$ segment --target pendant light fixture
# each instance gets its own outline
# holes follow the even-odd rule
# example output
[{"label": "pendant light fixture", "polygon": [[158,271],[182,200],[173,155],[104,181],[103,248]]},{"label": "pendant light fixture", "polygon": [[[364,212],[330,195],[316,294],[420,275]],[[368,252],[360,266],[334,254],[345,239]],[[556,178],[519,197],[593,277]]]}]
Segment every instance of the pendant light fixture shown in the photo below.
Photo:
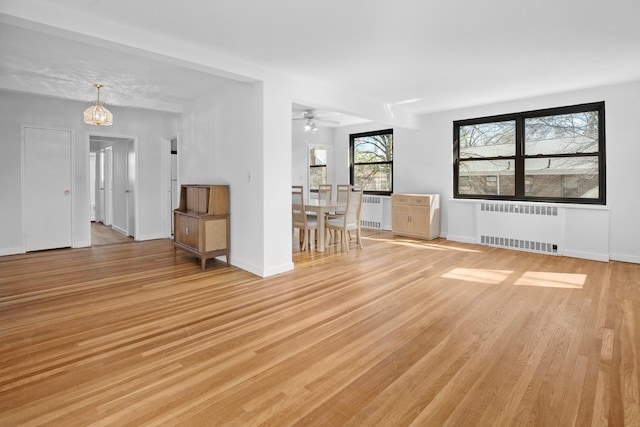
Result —
[{"label": "pendant light fixture", "polygon": [[84,112],[84,122],[88,124],[103,126],[108,126],[113,124],[113,114],[109,110],[105,108],[100,100],[100,88],[104,86],[98,83],[94,84],[97,90],[97,99],[94,105],[88,108]]}]

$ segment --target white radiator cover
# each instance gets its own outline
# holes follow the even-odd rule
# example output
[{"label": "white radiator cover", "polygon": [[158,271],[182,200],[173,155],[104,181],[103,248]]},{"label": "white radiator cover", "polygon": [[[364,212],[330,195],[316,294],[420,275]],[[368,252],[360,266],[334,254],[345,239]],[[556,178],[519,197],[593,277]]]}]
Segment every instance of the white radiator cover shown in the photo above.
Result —
[{"label": "white radiator cover", "polygon": [[366,195],[363,198],[361,214],[361,227],[366,228],[382,230],[391,230],[391,198],[388,196]]},{"label": "white radiator cover", "polygon": [[524,203],[494,202],[483,202],[477,204],[476,221],[476,241],[481,244],[533,252],[562,255],[564,250],[565,222],[565,208],[551,205]]},{"label": "white radiator cover", "polygon": [[[364,195],[363,198],[361,212],[361,227],[364,228],[382,230],[391,230],[391,208],[390,197],[386,196],[368,195]],[[318,199],[318,193],[310,193],[309,199]]]},{"label": "white radiator cover", "polygon": [[362,200],[361,217],[360,223],[362,228],[379,229],[383,228],[384,211],[383,206],[383,201],[382,197],[378,196],[364,195]]}]

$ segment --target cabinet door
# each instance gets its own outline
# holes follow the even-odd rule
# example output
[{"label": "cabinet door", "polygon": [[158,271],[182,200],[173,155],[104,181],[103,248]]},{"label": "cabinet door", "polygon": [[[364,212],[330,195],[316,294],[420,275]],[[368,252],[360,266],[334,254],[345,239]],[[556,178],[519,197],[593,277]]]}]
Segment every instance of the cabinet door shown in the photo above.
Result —
[{"label": "cabinet door", "polygon": [[198,205],[197,210],[199,214],[204,214],[208,213],[209,193],[209,188],[205,187],[202,187],[198,188]]},{"label": "cabinet door", "polygon": [[181,243],[187,246],[197,249],[198,247],[198,239],[199,235],[198,230],[198,218],[192,217],[185,215],[176,214],[175,219],[175,238],[176,242]]},{"label": "cabinet door", "polygon": [[426,237],[429,235],[429,208],[425,206],[414,206],[411,208],[410,223],[410,227],[413,233]]},{"label": "cabinet door", "polygon": [[186,187],[186,211],[193,212],[198,212],[199,204],[199,188],[195,187]]},{"label": "cabinet door", "polygon": [[208,213],[212,215],[223,215],[229,213],[229,187],[225,185],[216,185],[210,187],[209,193],[208,197],[209,201]]},{"label": "cabinet door", "polygon": [[208,252],[227,248],[227,221],[226,217],[221,219],[217,219],[207,220],[205,226],[205,251]]},{"label": "cabinet door", "polygon": [[396,204],[393,206],[392,223],[392,229],[397,232],[411,232],[409,219],[410,213],[410,209],[408,205],[400,204]]}]

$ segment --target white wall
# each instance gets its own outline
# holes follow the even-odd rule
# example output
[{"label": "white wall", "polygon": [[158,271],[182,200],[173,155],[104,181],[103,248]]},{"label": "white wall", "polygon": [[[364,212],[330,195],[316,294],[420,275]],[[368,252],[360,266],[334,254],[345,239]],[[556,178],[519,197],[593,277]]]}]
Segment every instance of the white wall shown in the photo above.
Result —
[{"label": "white wall", "polygon": [[[381,130],[392,128],[391,126],[373,122],[368,123],[341,127],[334,129],[334,153],[333,157],[335,168],[334,177],[336,184],[348,184],[350,181],[349,149],[350,139],[350,134]],[[395,131],[394,127],[394,148],[396,144]],[[394,169],[394,186],[396,181],[395,167]]]},{"label": "white wall", "polygon": [[[231,185],[232,211],[232,264],[264,276],[293,268],[291,260],[289,188],[295,176],[290,167],[293,158],[291,114],[291,88],[276,79],[267,83],[234,83],[193,101],[179,122],[178,116],[143,110],[111,108],[115,116],[115,126],[98,129],[101,135],[137,137],[140,228],[137,235],[140,240],[168,236],[167,220],[163,218],[166,185],[162,178],[162,139],[179,132],[176,126],[180,122],[180,183],[217,180]],[[603,239],[608,240],[607,250],[611,259],[640,263],[640,227],[637,220],[640,209],[640,198],[637,194],[640,170],[636,164],[640,156],[640,136],[633,126],[640,115],[640,82],[629,83],[421,116],[419,130],[393,126],[395,147],[394,192],[424,192],[441,194],[442,233],[471,238],[476,234],[472,211],[463,203],[452,201],[452,124],[454,120],[604,100],[606,104],[607,156],[607,207],[610,220],[603,223],[601,215],[596,219],[598,230],[588,229],[590,213],[580,213],[579,207],[572,211],[572,223],[585,225],[574,228],[567,240],[575,254],[590,252],[594,245],[601,249]],[[3,184],[0,188],[1,209],[0,214],[0,255],[20,252],[22,243],[20,224],[20,124],[31,124],[74,129],[75,140],[74,247],[89,244],[88,134],[97,129],[82,123],[81,113],[87,106],[83,103],[2,91],[0,98],[0,177]],[[348,154],[349,134],[393,127],[378,122],[333,130],[333,169],[330,173],[334,183],[349,182]]]},{"label": "white wall", "polygon": [[431,145],[424,142],[422,131],[377,123],[365,123],[336,129],[334,145],[335,149],[334,161],[337,166],[336,179],[337,183],[349,183],[349,138],[350,134],[389,129],[393,129],[394,141],[393,192],[398,193],[440,193],[441,189],[437,185],[444,168],[436,162],[437,168],[425,168],[423,161],[437,154]]},{"label": "white wall", "polygon": [[[603,260],[609,259],[640,263],[640,200],[637,187],[640,180],[640,169],[637,164],[640,157],[640,135],[635,125],[640,114],[640,82],[600,87],[465,109],[421,115],[419,130],[394,126],[394,192],[436,193],[441,195],[441,235],[456,240],[471,242],[476,241],[475,202],[453,200],[452,144],[453,136],[453,121],[464,119],[601,101],[605,102],[607,174],[607,206],[600,207],[572,205],[567,209],[566,240],[566,255]],[[335,129],[334,137],[335,182],[349,182],[349,134],[383,129],[391,127],[378,122]]]},{"label": "white wall", "polygon": [[200,97],[185,108],[181,125],[178,156],[180,184],[195,183],[230,184],[230,206],[231,228],[230,261],[234,265],[261,276],[267,276],[292,269],[290,233],[290,197],[287,197],[290,185],[291,145],[291,98],[271,94],[271,90],[260,83],[245,83],[233,82]]},{"label": "white wall", "polygon": [[[583,254],[597,258],[605,251],[610,259],[640,263],[640,224],[638,220],[640,208],[637,186],[640,181],[640,169],[637,164],[640,157],[640,135],[637,131],[636,121],[640,114],[640,81],[626,84],[594,88],[466,109],[424,115],[421,120],[421,131],[405,132],[407,146],[397,143],[395,170],[396,190],[404,187],[409,180],[422,180],[429,189],[442,195],[442,234],[462,240],[475,240],[475,220],[473,216],[474,208],[468,203],[451,200],[453,195],[452,158],[453,121],[463,119],[601,101],[605,101],[607,176],[607,210],[600,210],[572,208],[567,238],[568,252],[576,256]],[[611,217],[609,221],[603,221],[603,215]]]},{"label": "white wall", "polygon": [[327,150],[327,183],[332,184],[338,184],[335,180],[336,170],[334,151],[334,129],[329,127],[319,127],[315,133],[304,131],[304,121],[294,121],[292,124],[292,185],[302,185],[307,192],[309,189],[309,149],[313,146],[324,146]]},{"label": "white wall", "polygon": [[2,151],[0,158],[0,198],[2,202],[0,212],[0,255],[23,253],[21,220],[20,169],[20,125],[25,124],[73,129],[75,148],[73,161],[75,167],[73,205],[73,247],[81,247],[90,245],[89,170],[89,134],[138,137],[138,210],[140,227],[136,236],[138,240],[167,237],[169,232],[164,225],[163,215],[168,215],[161,202],[164,198],[161,171],[161,141],[168,122],[175,122],[175,114],[168,114],[146,110],[109,107],[114,114],[114,126],[97,128],[83,123],[82,111],[89,106],[85,103],[12,92],[0,91],[0,147]]}]

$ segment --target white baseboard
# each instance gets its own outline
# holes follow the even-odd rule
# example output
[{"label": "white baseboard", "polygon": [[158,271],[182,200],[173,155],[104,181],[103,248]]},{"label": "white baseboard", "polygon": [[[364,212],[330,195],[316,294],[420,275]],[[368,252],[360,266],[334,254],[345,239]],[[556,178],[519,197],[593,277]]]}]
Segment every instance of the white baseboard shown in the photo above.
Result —
[{"label": "white baseboard", "polygon": [[579,251],[565,249],[561,255],[576,258],[591,260],[605,262],[609,262],[609,254],[604,254],[594,253]]},{"label": "white baseboard", "polygon": [[[475,237],[460,236],[452,235],[447,235],[445,239],[457,242],[473,244],[478,244]],[[444,236],[439,236],[442,237]]]},{"label": "white baseboard", "polygon": [[155,234],[149,234],[136,236],[135,240],[138,241],[156,240],[161,239],[170,239],[170,237],[162,233],[159,233]]},{"label": "white baseboard", "polygon": [[128,236],[128,235],[127,231],[115,225],[111,225],[111,228],[116,231],[126,236]]},{"label": "white baseboard", "polygon": [[256,266],[252,264],[236,258],[231,257],[232,265],[253,274],[264,278],[278,274],[293,270],[294,266],[293,262],[287,263],[277,266],[266,269]]},{"label": "white baseboard", "polygon": [[78,241],[80,242],[75,242],[72,244],[72,248],[78,248],[89,247],[91,246],[91,242],[87,241]]},{"label": "white baseboard", "polygon": [[19,247],[11,247],[9,248],[0,248],[0,256],[14,255],[19,254],[24,254],[25,252],[23,248]]},{"label": "white baseboard", "polygon": [[636,255],[622,254],[617,254],[613,253],[611,254],[610,255],[610,260],[615,261],[627,262],[632,263],[640,264],[640,256]]},{"label": "white baseboard", "polygon": [[294,264],[295,263],[291,262],[278,266],[269,268],[264,270],[263,273],[262,277],[267,277],[291,271],[294,269]]}]

